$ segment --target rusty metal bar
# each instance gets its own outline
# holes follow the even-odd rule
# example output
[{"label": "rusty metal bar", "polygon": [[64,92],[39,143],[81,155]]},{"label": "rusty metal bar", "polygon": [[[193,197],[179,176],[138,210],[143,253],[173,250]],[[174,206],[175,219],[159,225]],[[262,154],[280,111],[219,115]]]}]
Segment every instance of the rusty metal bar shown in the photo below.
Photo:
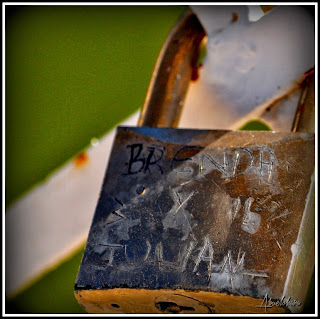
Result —
[{"label": "rusty metal bar", "polygon": [[305,78],[301,84],[302,90],[300,98],[293,123],[291,131],[294,132],[315,132],[315,102],[314,89],[315,85],[314,80],[315,82],[314,75],[314,68],[305,73]]},{"label": "rusty metal bar", "polygon": [[200,44],[205,35],[205,32],[197,17],[191,10],[187,10],[177,23],[169,35],[162,49],[158,59],[148,91],[144,106],[143,106],[138,124],[139,126],[160,127],[177,127],[184,100],[192,74],[192,70],[195,66],[197,59]]}]

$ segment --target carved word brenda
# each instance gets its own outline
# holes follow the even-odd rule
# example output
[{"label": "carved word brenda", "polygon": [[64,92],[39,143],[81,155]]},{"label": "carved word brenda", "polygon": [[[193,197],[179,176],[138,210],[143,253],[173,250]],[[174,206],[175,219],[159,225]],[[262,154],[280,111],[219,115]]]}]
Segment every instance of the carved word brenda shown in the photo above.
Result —
[{"label": "carved word brenda", "polygon": [[138,143],[127,145],[129,160],[125,163],[126,171],[125,175],[131,175],[141,173],[155,173],[164,174],[167,169],[174,172],[188,176],[193,176],[195,168],[199,175],[204,174],[209,171],[215,169],[222,173],[225,178],[231,178],[249,171],[257,175],[263,180],[267,182],[271,181],[276,161],[276,156],[271,148],[264,146],[229,148],[215,148],[195,146],[183,146],[176,151],[171,159],[170,165],[166,165],[165,160],[166,147],[149,144]]}]

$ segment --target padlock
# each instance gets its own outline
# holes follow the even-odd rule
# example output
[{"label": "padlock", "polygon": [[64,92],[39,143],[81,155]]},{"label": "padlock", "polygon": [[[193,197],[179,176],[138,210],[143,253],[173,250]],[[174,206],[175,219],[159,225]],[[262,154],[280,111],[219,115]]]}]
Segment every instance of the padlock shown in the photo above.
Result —
[{"label": "padlock", "polygon": [[[314,265],[314,134],[305,132],[279,132],[175,129],[197,55],[199,45],[205,33],[194,14],[188,11],[180,20],[168,38],[159,57],[138,127],[118,127],[112,151],[75,285],[75,297],[88,313],[153,313],[157,314],[170,313],[188,314],[207,313],[281,313],[302,311]],[[294,131],[302,124],[302,107],[297,112]]]}]

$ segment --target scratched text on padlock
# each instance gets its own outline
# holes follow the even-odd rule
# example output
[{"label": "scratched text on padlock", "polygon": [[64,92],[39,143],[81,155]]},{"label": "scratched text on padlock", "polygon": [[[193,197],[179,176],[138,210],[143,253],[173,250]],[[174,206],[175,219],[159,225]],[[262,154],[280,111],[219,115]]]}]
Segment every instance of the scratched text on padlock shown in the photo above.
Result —
[{"label": "scratched text on padlock", "polygon": [[[104,218],[101,235],[94,250],[101,255],[107,268],[112,267],[119,269],[138,268],[149,265],[156,268],[161,272],[171,271],[181,273],[188,272],[196,276],[205,276],[209,287],[215,285],[232,291],[236,289],[245,290],[258,280],[259,284],[269,276],[265,269],[254,269],[246,267],[246,248],[239,245],[234,249],[225,249],[224,245],[227,241],[227,231],[233,227],[239,232],[253,236],[260,232],[262,215],[262,203],[268,202],[269,208],[268,217],[287,216],[290,211],[277,211],[281,200],[273,198],[277,181],[277,159],[273,149],[265,146],[257,147],[218,148],[192,146],[167,147],[146,143],[126,144],[126,157],[123,161],[122,171],[119,178],[133,180],[133,191],[114,194],[110,194],[110,200],[114,203],[112,212]],[[250,190],[249,194],[244,195],[234,187],[244,187]],[[207,215],[210,209],[215,216],[210,222]],[[259,184],[265,191],[259,193]],[[217,229],[217,225],[225,230]],[[209,204],[204,204],[207,200]]]},{"label": "scratched text on padlock", "polygon": [[[126,174],[130,175],[140,173],[159,174],[163,174],[170,170],[187,175],[193,176],[195,167],[199,176],[207,173],[207,171],[215,169],[222,173],[223,177],[228,178],[245,173],[249,170],[257,175],[265,181],[270,182],[273,174],[276,158],[272,149],[264,146],[252,148],[241,147],[233,149],[222,149],[215,155],[211,154],[209,148],[205,148],[197,146],[183,146],[176,151],[170,163],[169,167],[165,167],[164,159],[166,150],[164,146],[151,145],[140,143],[127,145],[130,155],[128,162],[126,162],[127,168]],[[187,162],[189,165],[183,170],[178,170],[177,167],[182,162]],[[191,153],[195,154],[191,157],[186,155]]]}]

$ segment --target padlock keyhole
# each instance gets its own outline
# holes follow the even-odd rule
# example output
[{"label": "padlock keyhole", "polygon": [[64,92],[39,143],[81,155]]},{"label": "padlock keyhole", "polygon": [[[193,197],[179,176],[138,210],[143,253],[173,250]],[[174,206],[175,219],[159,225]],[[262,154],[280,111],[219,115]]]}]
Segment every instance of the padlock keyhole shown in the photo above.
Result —
[{"label": "padlock keyhole", "polygon": [[173,302],[157,302],[155,305],[157,309],[164,312],[175,313],[179,313],[182,311],[195,311],[194,307],[180,306]]},{"label": "padlock keyhole", "polygon": [[115,308],[119,308],[121,307],[117,304],[113,303],[110,305]]}]

